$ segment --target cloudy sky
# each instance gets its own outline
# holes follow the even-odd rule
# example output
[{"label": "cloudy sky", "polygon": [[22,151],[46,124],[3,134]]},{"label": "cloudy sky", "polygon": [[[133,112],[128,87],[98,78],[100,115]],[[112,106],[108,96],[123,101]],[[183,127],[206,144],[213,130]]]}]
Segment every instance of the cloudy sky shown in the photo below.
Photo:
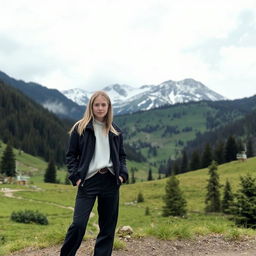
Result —
[{"label": "cloudy sky", "polygon": [[114,83],[126,84],[136,87],[146,84],[159,84],[167,80],[181,80],[187,78],[193,78],[201,82],[213,90],[230,99],[248,97],[256,94],[256,0],[128,0],[60,0],[0,0],[1,11],[0,20],[0,70],[17,79],[37,82],[47,87],[61,90],[73,88],[82,88],[93,91]]}]

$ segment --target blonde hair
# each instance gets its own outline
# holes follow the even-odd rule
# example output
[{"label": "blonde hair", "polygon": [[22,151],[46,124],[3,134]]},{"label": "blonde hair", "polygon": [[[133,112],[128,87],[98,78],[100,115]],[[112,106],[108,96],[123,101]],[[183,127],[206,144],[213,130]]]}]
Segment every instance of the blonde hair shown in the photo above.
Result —
[{"label": "blonde hair", "polygon": [[71,134],[73,130],[77,127],[78,134],[81,135],[88,124],[91,120],[94,120],[93,108],[93,104],[95,100],[98,96],[103,96],[107,101],[108,105],[108,109],[104,122],[105,122],[105,126],[106,134],[110,133],[108,132],[110,131],[117,135],[119,135],[119,132],[114,128],[112,124],[113,120],[113,113],[111,101],[107,93],[103,91],[96,91],[91,97],[87,105],[83,118],[76,122],[73,126],[69,132],[69,134]]}]

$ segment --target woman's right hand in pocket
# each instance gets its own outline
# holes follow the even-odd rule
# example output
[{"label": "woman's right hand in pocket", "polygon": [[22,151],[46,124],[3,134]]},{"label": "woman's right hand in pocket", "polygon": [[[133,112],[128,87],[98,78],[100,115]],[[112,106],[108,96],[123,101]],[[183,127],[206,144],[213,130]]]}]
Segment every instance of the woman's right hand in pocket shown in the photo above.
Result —
[{"label": "woman's right hand in pocket", "polygon": [[81,182],[81,179],[79,179],[76,183],[77,186],[79,186]]}]

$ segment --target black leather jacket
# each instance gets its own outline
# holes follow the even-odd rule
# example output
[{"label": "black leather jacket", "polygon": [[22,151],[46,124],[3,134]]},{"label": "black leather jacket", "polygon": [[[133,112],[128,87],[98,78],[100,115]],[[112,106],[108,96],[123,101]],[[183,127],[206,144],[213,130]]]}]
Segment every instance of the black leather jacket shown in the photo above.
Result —
[{"label": "black leather jacket", "polygon": [[[95,149],[95,144],[96,138],[94,132],[92,121],[90,121],[84,130],[81,136],[78,134],[77,129],[74,129],[70,136],[68,147],[66,154],[66,164],[68,168],[69,177],[74,187],[80,178],[82,183],[85,178],[88,171],[89,165],[94,153]],[[110,157],[113,164],[113,169],[116,177],[117,185],[121,184],[119,177],[121,175],[125,183],[128,178],[128,173],[126,165],[126,155],[123,146],[123,139],[121,131],[113,122],[113,126],[119,133],[119,135],[116,135],[110,131],[109,133],[110,153]]]}]

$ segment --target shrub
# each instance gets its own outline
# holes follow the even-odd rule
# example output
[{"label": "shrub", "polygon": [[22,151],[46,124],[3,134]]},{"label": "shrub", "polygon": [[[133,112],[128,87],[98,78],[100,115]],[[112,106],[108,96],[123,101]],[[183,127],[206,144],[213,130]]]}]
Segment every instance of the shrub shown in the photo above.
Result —
[{"label": "shrub", "polygon": [[146,217],[147,216],[150,215],[150,211],[149,207],[146,207],[145,212]]},{"label": "shrub", "polygon": [[2,244],[3,245],[6,241],[6,237],[4,235],[0,235],[0,246]]},{"label": "shrub", "polygon": [[122,250],[126,249],[126,243],[123,241],[119,239],[114,239],[114,243],[113,246],[114,250]]},{"label": "shrub", "polygon": [[137,202],[139,203],[144,202],[144,197],[142,193],[143,192],[139,192],[139,193],[137,197]]},{"label": "shrub", "polygon": [[48,225],[48,220],[46,216],[41,213],[37,211],[28,210],[24,210],[24,211],[13,212],[11,215],[11,220],[16,222],[23,223],[35,223],[43,225]]}]

